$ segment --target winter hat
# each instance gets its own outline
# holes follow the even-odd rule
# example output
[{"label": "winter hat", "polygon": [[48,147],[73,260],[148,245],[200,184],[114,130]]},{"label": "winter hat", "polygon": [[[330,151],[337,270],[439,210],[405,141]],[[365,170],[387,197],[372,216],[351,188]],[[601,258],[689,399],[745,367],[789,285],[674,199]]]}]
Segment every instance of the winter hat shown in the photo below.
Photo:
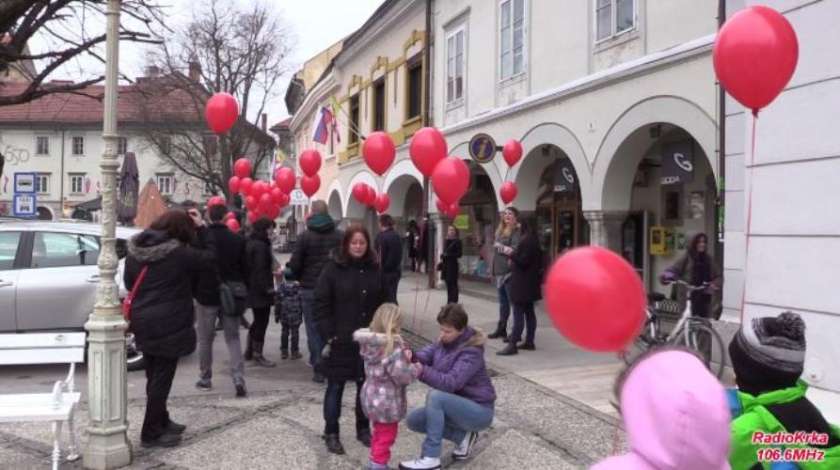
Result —
[{"label": "winter hat", "polygon": [[729,345],[729,351],[738,386],[742,391],[755,395],[765,392],[794,386],[803,372],[806,348],[805,331],[805,323],[799,315],[791,312],[785,312],[776,317],[762,317],[753,319],[749,325],[743,325]]}]

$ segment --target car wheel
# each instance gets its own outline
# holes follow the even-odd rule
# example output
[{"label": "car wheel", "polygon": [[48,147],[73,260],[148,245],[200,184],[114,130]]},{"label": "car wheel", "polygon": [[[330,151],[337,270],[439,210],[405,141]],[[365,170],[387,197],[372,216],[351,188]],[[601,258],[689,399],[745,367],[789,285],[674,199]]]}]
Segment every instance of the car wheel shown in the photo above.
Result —
[{"label": "car wheel", "polygon": [[126,336],[126,353],[127,371],[134,371],[145,369],[145,359],[143,353],[138,349],[137,349],[133,334],[129,333]]}]

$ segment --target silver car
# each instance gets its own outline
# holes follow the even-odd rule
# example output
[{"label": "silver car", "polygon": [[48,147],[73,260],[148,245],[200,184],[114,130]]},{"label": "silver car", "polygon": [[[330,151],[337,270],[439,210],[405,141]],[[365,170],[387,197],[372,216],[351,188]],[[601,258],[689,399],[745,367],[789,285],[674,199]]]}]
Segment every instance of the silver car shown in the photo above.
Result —
[{"label": "silver car", "polygon": [[[16,219],[0,219],[0,333],[82,330],[94,306],[99,274],[97,263],[100,249],[101,225],[81,222],[32,221]],[[116,232],[119,263],[116,281],[122,298],[126,295],[122,280],[123,260],[127,253],[127,240],[141,230],[133,228],[118,227]],[[128,368],[132,370],[143,368],[142,354],[135,348],[132,335],[127,336]]]}]

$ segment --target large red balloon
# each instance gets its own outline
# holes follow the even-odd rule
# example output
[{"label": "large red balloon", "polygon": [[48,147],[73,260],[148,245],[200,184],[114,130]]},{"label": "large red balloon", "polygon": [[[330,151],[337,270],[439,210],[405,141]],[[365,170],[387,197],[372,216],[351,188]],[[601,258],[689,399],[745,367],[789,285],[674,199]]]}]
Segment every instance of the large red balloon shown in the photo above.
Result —
[{"label": "large red balloon", "polygon": [[252,169],[252,165],[250,161],[246,158],[240,158],[235,161],[234,166],[234,174],[240,178],[245,178],[251,176]]},{"label": "large red balloon", "polygon": [[572,342],[585,349],[601,352],[615,352],[623,350],[639,333],[645,319],[646,294],[640,278],[632,266],[616,253],[600,247],[585,247],[574,249],[557,259],[546,277],[544,288],[547,311],[557,329]]},{"label": "large red balloon", "polygon": [[245,197],[245,205],[249,211],[253,211],[257,209],[259,201],[256,197],[250,195]]},{"label": "large red balloon", "polygon": [[352,189],[352,195],[358,202],[362,204],[366,204],[367,198],[367,186],[363,183],[356,183]]},{"label": "large red balloon", "polygon": [[396,151],[394,143],[389,134],[379,131],[369,134],[363,143],[362,150],[363,157],[369,168],[380,176],[384,174],[394,161]]},{"label": "large red balloon", "polygon": [[447,204],[443,203],[440,199],[436,199],[435,202],[439,213],[443,214],[447,214],[449,207]]},{"label": "large red balloon", "polygon": [[209,208],[218,205],[225,205],[226,203],[225,199],[219,196],[214,196],[209,199],[207,203],[207,207]]},{"label": "large red balloon", "polygon": [[390,197],[385,193],[377,194],[374,204],[376,210],[381,214],[387,212],[390,205]]},{"label": "large red balloon", "polygon": [[287,167],[283,167],[276,170],[274,177],[276,186],[282,191],[287,194],[289,194],[295,189],[296,180],[294,170]]},{"label": "large red balloon", "polygon": [[375,189],[369,185],[365,184],[366,194],[365,203],[367,206],[374,207],[376,200],[377,193]]},{"label": "large red balloon", "polygon": [[794,29],[785,17],[771,8],[764,6],[753,6],[735,13],[720,29],[715,42],[713,54],[714,67],[718,78],[729,94],[756,114],[759,110],[772,102],[785,87],[794,73],[798,60],[798,41]]},{"label": "large red balloon", "polygon": [[271,189],[270,193],[273,205],[280,205],[283,199],[284,192],[280,189],[276,187]]},{"label": "large red balloon", "polygon": [[441,132],[434,128],[426,127],[418,130],[411,139],[409,151],[412,161],[417,169],[425,176],[430,177],[438,163],[445,158],[448,152],[447,143]]},{"label": "large red balloon", "polygon": [[250,195],[253,188],[254,183],[252,179],[248,177],[240,179],[240,193],[244,195]]},{"label": "large red balloon", "polygon": [[234,218],[230,218],[225,221],[225,225],[232,231],[236,233],[240,231],[241,228],[239,222]]},{"label": "large red balloon", "polygon": [[511,182],[506,182],[502,184],[500,190],[500,194],[502,201],[506,204],[510,204],[516,197],[518,193],[518,189],[515,183]]},{"label": "large red balloon", "polygon": [[281,192],[281,196],[279,201],[276,205],[281,209],[287,206],[290,202],[290,195],[286,193]]},{"label": "large red balloon", "polygon": [[447,157],[438,163],[432,174],[431,180],[435,193],[441,201],[447,204],[452,204],[458,201],[468,191],[470,180],[470,171],[466,164],[459,158],[455,157]]},{"label": "large red balloon", "polygon": [[321,166],[321,157],[319,152],[315,150],[305,150],[301,155],[299,159],[299,164],[301,169],[306,176],[312,177],[316,175]]},{"label": "large red balloon", "polygon": [[234,176],[229,179],[228,186],[229,190],[231,194],[235,194],[239,192],[241,179],[236,176]]},{"label": "large red balloon", "polygon": [[302,191],[308,196],[306,197],[311,197],[317,192],[320,187],[320,177],[316,174],[313,176],[303,176],[300,183]]},{"label": "large red balloon", "polygon": [[512,140],[507,141],[503,148],[503,156],[509,167],[513,167],[521,158],[523,153],[523,149],[521,143],[514,139],[510,139]]},{"label": "large red balloon", "polygon": [[227,93],[216,93],[207,102],[205,111],[205,115],[208,125],[213,132],[219,134],[225,133],[232,128],[238,117],[239,113],[239,106],[237,100],[231,95]]}]

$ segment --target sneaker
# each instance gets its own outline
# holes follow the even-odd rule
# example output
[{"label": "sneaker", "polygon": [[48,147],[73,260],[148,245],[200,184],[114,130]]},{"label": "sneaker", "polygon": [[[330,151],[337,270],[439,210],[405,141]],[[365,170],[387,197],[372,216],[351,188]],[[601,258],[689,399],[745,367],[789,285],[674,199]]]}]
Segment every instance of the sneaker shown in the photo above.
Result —
[{"label": "sneaker", "polygon": [[404,461],[400,463],[399,468],[401,470],[437,470],[441,469],[441,462],[439,458],[423,457],[414,460]]},{"label": "sneaker", "polygon": [[364,466],[365,470],[391,470],[391,468],[386,464],[379,464],[372,461],[371,462],[370,460],[365,468]]},{"label": "sneaker", "polygon": [[479,435],[477,432],[468,432],[464,439],[461,443],[453,452],[453,456],[454,460],[465,460],[469,458],[471,454],[473,448],[478,439]]},{"label": "sneaker", "polygon": [[180,435],[174,434],[167,434],[165,433],[155,439],[151,440],[141,440],[142,447],[147,448],[159,447],[163,448],[174,447],[181,443],[182,439]]},{"label": "sneaker", "polygon": [[247,396],[247,391],[244,384],[235,384],[236,392],[236,397],[239,398],[243,398]]},{"label": "sneaker", "polygon": [[166,428],[165,432],[169,434],[174,434],[179,435],[184,433],[187,427],[186,425],[183,425],[170,420]]},{"label": "sneaker", "polygon": [[212,384],[210,379],[200,379],[195,385],[197,389],[204,391],[210,391],[212,388]]}]

